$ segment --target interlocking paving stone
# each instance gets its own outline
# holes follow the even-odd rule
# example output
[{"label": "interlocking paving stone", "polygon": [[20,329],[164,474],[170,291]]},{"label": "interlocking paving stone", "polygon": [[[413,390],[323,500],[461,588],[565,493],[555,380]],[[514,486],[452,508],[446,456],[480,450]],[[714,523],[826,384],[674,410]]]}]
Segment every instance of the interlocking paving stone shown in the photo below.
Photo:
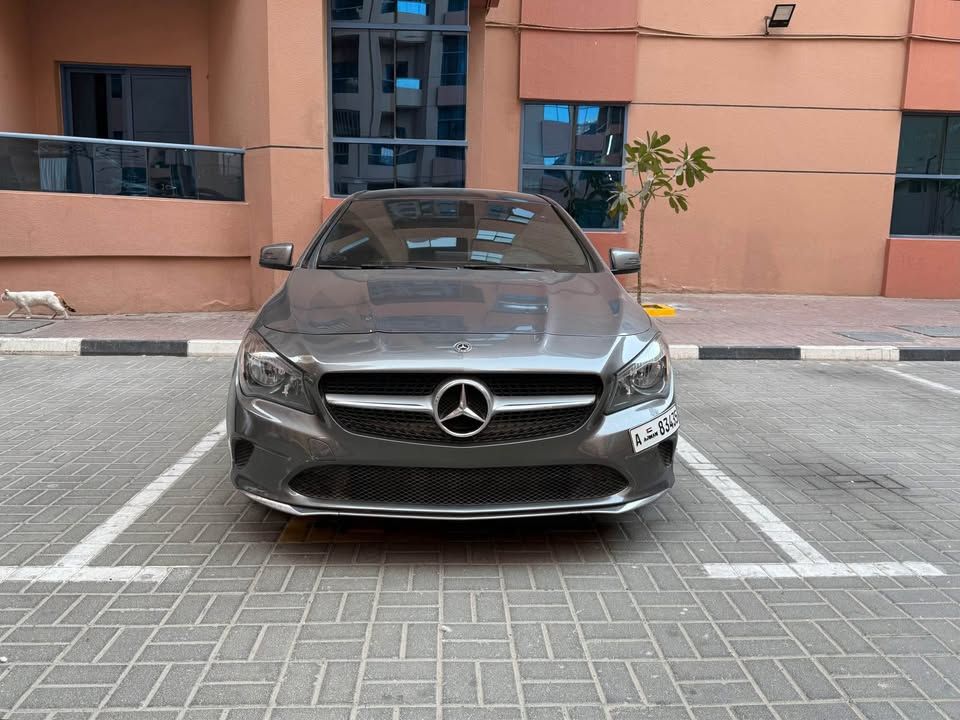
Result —
[{"label": "interlocking paving stone", "polygon": [[[264,718],[352,718],[402,720],[435,719],[438,697],[444,718],[552,720],[777,720],[960,717],[960,455],[955,398],[878,372],[867,363],[678,363],[685,437],[830,560],[855,562],[926,561],[943,569],[943,577],[709,579],[702,563],[783,562],[782,552],[710,487],[679,464],[677,487],[640,515],[471,524],[354,520],[293,521],[246,501],[228,485],[226,448],[218,445],[95,560],[97,565],[140,564],[178,566],[162,583],[0,583],[0,711],[18,718]],[[29,565],[53,562],[180,456],[221,419],[229,359],[7,357],[0,383],[6,411],[19,421],[0,425],[0,564]],[[911,363],[900,368],[934,382],[960,388],[960,368]],[[923,433],[903,431],[907,419],[923,417]]]},{"label": "interlocking paving stone", "polygon": [[53,324],[51,320],[21,319],[10,319],[2,318],[0,321],[0,335],[10,335],[23,333]]}]

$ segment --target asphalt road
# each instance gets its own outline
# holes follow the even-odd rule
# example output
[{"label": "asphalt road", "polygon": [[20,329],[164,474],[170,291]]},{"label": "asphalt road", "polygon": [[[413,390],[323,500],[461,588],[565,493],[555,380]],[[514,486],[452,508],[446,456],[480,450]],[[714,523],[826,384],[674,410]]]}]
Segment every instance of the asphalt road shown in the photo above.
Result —
[{"label": "asphalt road", "polygon": [[960,718],[960,363],[678,362],[683,443],[676,488],[658,504],[630,517],[463,524],[356,520],[291,520],[247,502],[227,482],[228,452],[218,434],[230,361],[218,359],[1,357],[0,373],[0,657],[0,718],[308,718],[559,720],[696,718],[702,720]]}]

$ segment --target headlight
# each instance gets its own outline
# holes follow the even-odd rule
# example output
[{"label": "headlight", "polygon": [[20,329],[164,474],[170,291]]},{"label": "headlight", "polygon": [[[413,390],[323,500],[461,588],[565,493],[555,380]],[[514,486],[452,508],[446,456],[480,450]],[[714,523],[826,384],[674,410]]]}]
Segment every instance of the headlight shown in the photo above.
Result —
[{"label": "headlight", "polygon": [[607,413],[612,413],[631,406],[670,395],[671,373],[669,353],[666,343],[658,335],[629,363],[617,373],[615,390],[608,404]]},{"label": "headlight", "polygon": [[309,413],[313,412],[305,390],[302,372],[296,368],[272,349],[260,335],[255,332],[249,332],[245,337],[241,346],[239,376],[242,391],[246,395],[265,399]]}]

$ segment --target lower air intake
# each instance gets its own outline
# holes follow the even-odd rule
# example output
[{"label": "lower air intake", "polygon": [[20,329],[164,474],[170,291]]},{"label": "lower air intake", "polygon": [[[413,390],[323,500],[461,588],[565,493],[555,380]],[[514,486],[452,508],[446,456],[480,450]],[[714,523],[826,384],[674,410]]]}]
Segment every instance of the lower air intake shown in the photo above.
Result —
[{"label": "lower air intake", "polygon": [[593,500],[616,495],[626,488],[627,482],[618,472],[608,467],[593,465],[564,465],[528,467],[456,468],[399,467],[351,465],[331,465],[312,468],[299,473],[290,483],[291,490],[318,501],[429,506],[471,506],[533,504]]}]

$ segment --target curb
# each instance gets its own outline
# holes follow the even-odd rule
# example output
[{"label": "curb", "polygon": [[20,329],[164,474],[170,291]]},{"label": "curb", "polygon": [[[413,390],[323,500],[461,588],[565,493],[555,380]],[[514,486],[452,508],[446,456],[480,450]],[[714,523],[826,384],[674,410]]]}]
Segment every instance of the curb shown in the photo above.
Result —
[{"label": "curb", "polygon": [[934,347],[920,347],[829,345],[799,346],[718,346],[670,345],[671,358],[681,360],[803,360],[826,361],[960,361],[960,348]]},{"label": "curb", "polygon": [[[842,361],[960,361],[960,348],[938,347],[858,346],[846,345],[784,346],[722,345],[701,346],[685,344],[672,344],[669,349],[674,360],[795,360]],[[185,340],[155,340],[0,337],[0,355],[32,354],[53,355],[120,356],[234,357],[239,349],[240,340],[205,339]]]},{"label": "curb", "polygon": [[23,354],[106,356],[171,356],[182,357],[205,356],[235,356],[238,351],[240,340],[199,339],[195,340],[148,340],[57,338],[22,338],[0,337],[0,355]]}]

